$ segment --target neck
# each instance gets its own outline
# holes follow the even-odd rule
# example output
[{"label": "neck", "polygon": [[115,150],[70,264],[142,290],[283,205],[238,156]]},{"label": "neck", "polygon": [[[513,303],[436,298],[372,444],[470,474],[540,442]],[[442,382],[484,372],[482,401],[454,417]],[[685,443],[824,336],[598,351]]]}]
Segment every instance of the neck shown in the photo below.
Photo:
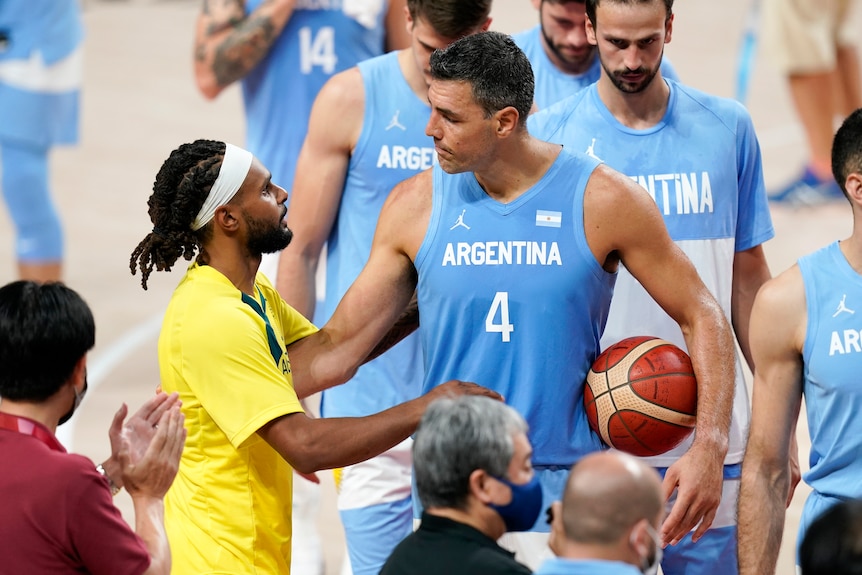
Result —
[{"label": "neck", "polygon": [[666,112],[670,94],[670,88],[663,79],[660,72],[657,73],[648,87],[640,93],[624,93],[614,86],[606,72],[603,70],[597,86],[599,97],[614,117],[622,124],[633,129],[647,129],[655,125],[662,120]]},{"label": "neck", "polygon": [[475,170],[474,175],[485,192],[496,201],[507,204],[515,200],[539,181],[554,162],[562,149],[559,145],[547,143],[532,137],[524,129],[523,136],[513,136],[517,139],[498,146],[497,151],[488,165]]},{"label": "neck", "polygon": [[862,275],[862,233],[857,233],[860,229],[856,226],[862,225],[862,221],[858,223],[854,221],[854,231],[848,238],[841,240],[839,246],[844,256],[849,264],[858,274]]},{"label": "neck", "polygon": [[562,542],[557,544],[555,551],[558,557],[562,559],[577,560],[587,560],[616,561],[628,563],[637,566],[636,559],[629,549],[616,544],[605,545],[599,544],[590,544],[575,542],[562,535]]},{"label": "neck", "polygon": [[435,508],[428,508],[424,511],[430,515],[446,518],[456,522],[468,525],[474,528],[490,538],[495,540],[500,538],[505,532],[505,527],[497,514],[488,509],[491,514],[484,514],[476,511],[470,512],[469,507],[467,511],[454,508],[445,508],[437,507]]},{"label": "neck", "polygon": [[424,104],[428,105],[428,86],[425,76],[422,71],[417,67],[414,53],[411,47],[400,51],[398,54],[398,60],[400,69],[409,87]]},{"label": "neck", "polygon": [[246,250],[241,248],[235,241],[223,241],[215,240],[206,246],[201,261],[219,272],[230,280],[237,289],[249,295],[254,296],[254,281],[261,262],[261,256],[252,255]]},{"label": "neck", "polygon": [[54,405],[55,402],[50,400],[38,403],[34,402],[13,401],[8,399],[3,399],[0,402],[0,412],[20,417],[24,417],[38,422],[42,424],[55,434],[60,415],[57,414],[57,409]]}]

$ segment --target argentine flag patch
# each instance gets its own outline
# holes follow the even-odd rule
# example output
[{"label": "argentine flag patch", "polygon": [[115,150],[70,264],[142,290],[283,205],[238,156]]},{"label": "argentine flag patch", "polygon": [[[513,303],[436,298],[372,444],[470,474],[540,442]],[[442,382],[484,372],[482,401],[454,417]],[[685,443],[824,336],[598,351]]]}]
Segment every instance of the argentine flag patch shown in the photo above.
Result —
[{"label": "argentine flag patch", "polygon": [[536,226],[545,227],[550,227],[561,228],[562,212],[557,211],[536,210]]}]

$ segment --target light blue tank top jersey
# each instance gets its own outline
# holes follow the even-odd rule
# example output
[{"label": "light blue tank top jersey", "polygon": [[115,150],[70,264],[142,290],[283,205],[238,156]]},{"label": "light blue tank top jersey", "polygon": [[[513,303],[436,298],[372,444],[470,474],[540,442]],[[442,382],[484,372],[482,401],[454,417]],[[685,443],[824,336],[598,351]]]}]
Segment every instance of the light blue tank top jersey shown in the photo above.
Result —
[{"label": "light blue tank top jersey", "polygon": [[448,175],[435,166],[433,177],[433,208],[427,233],[416,257],[422,341],[426,367],[425,390],[451,379],[469,380],[496,390],[527,419],[535,466],[569,466],[585,454],[602,448],[599,439],[589,429],[583,405],[585,375],[599,351],[599,337],[604,326],[616,276],[605,271],[590,252],[584,232],[583,207],[585,185],[599,161],[562,152],[542,179],[513,202],[504,205],[487,196],[471,172]]},{"label": "light blue tank top jersey", "polygon": [[[528,127],[534,136],[564,145],[569,150],[595,156],[639,183],[656,202],[672,238],[693,262],[704,282],[719,302],[726,315],[730,319],[734,253],[759,245],[774,236],[764,185],[759,147],[748,112],[736,101],[708,95],[669,80],[670,96],[665,117],[653,127],[643,130],[631,129],[618,122],[599,98],[596,84],[528,118]],[[602,342],[603,349],[624,338],[637,335],[652,335],[668,340],[686,350],[685,342],[677,323],[660,308],[642,286],[625,269],[621,269]],[[750,413],[741,362],[736,363],[736,388],[727,464],[741,461]],[[690,445],[691,439],[666,454],[648,459],[652,464],[661,467],[671,465]]]},{"label": "light blue tank top jersey", "polygon": [[[383,23],[388,2],[379,2],[375,13],[361,17],[349,14],[349,7],[363,4],[349,0],[298,0],[296,8],[270,52],[251,73],[241,81],[247,121],[246,146],[273,174],[273,180],[289,190],[293,183],[296,161],[308,128],[308,118],[314,100],[322,86],[332,75],[355,66],[358,62],[383,53],[385,32]],[[248,0],[247,13],[259,7],[262,0]]]},{"label": "light blue tank top jersey", "polygon": [[70,57],[80,46],[85,35],[78,0],[1,0],[0,5],[0,29],[8,38],[0,47],[0,66],[13,62],[31,61],[37,53],[47,71],[42,83],[44,88],[38,89],[22,86],[17,82],[5,81],[0,73],[0,140],[12,140],[45,147],[55,144],[67,144],[78,142],[80,77],[73,87],[66,81],[54,86],[50,68]]},{"label": "light blue tank top jersey", "polygon": [[[361,62],[358,66],[363,80],[365,96],[365,109],[361,133],[349,164],[347,177],[338,213],[328,240],[327,277],[325,319],[329,318],[344,294],[359,274],[368,259],[379,214],[386,199],[395,185],[423,170],[431,167],[436,157],[432,139],[424,133],[431,109],[409,87],[399,67],[396,52]],[[422,383],[423,367],[418,333],[414,333],[381,357],[361,367],[350,382],[323,393],[322,409],[325,416],[364,416],[419,396]]]},{"label": "light blue tank top jersey", "polygon": [[850,266],[836,242],[798,260],[804,284],[807,316],[807,327],[803,349],[804,375],[803,390],[811,441],[809,461],[810,468],[803,479],[819,494],[841,498],[862,498],[862,449],[859,442],[862,437],[862,322],[862,277]]},{"label": "light blue tank top jersey", "polygon": [[[592,64],[588,70],[582,74],[576,75],[567,74],[557,68],[550,59],[542,46],[541,33],[541,27],[537,25],[533,28],[527,30],[513,36],[515,43],[524,51],[532,66],[535,78],[535,87],[534,100],[537,107],[541,110],[575,93],[581,89],[597,81],[601,74],[601,65],[597,56],[593,60]],[[668,59],[663,57],[661,68],[662,77],[679,80],[678,74]]]}]

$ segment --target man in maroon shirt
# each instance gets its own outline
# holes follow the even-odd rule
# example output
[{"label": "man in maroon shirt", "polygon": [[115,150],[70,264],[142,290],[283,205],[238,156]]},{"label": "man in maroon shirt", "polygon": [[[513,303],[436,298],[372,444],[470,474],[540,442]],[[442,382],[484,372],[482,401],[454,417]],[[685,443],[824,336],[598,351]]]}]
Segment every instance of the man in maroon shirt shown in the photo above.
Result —
[{"label": "man in maroon shirt", "polygon": [[[0,288],[0,461],[4,462],[0,471],[0,572],[32,575],[73,573],[112,574],[170,574],[170,551],[164,529],[163,498],[176,473],[185,437],[177,396],[156,395],[125,423],[127,408],[123,405],[115,416],[109,432],[113,456],[98,468],[86,457],[67,453],[55,436],[56,427],[70,418],[86,392],[86,354],[95,344],[95,328],[91,311],[78,294],[59,283],[39,284],[20,280]],[[111,494],[124,485],[134,502],[136,530],[130,529],[113,503]]]}]

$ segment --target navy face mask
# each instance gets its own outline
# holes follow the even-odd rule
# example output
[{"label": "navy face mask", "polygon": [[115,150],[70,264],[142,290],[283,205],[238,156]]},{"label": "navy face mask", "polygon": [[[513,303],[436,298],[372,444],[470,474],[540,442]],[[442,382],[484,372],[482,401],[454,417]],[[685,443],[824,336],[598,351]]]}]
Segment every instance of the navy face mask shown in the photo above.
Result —
[{"label": "navy face mask", "polygon": [[526,531],[533,526],[542,510],[542,489],[538,478],[535,474],[528,483],[520,485],[515,484],[504,478],[500,477],[494,478],[510,487],[512,494],[512,500],[507,505],[490,505],[502,518],[508,532],[515,532]]}]

